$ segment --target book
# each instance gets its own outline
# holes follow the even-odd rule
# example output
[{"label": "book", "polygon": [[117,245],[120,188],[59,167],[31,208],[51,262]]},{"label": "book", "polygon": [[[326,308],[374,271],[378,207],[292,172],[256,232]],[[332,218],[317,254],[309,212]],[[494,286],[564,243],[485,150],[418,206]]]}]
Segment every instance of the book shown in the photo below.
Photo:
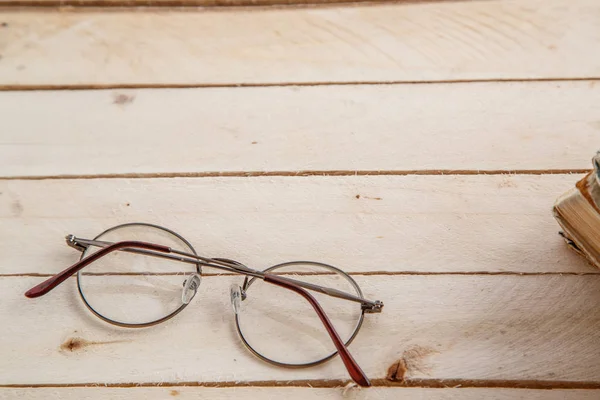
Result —
[{"label": "book", "polygon": [[575,187],[558,198],[553,208],[554,216],[564,231],[559,233],[564,237],[568,245],[579,254],[583,256],[593,265],[600,268],[600,151],[592,160],[594,167],[585,177],[576,183]]}]

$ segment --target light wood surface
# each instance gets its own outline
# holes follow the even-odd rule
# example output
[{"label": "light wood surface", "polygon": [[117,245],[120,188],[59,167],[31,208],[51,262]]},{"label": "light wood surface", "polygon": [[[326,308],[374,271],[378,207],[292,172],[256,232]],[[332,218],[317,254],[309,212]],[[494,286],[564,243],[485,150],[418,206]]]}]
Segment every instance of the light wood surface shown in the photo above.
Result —
[{"label": "light wood surface", "polygon": [[600,83],[590,82],[545,82],[297,87],[192,89],[20,92],[0,92],[2,142],[0,146],[0,176],[43,176],[100,174],[268,171],[324,171],[519,170],[578,169],[589,168],[591,156],[600,136]]},{"label": "light wood surface", "polygon": [[[600,273],[566,248],[550,211],[555,199],[575,184],[597,149],[600,132],[600,3],[593,0],[494,0],[486,1],[400,2],[389,4],[227,8],[2,8],[0,16],[0,322],[0,399],[194,398],[207,399],[549,399],[590,400],[600,398]],[[203,255],[236,258],[258,269],[289,260],[310,259],[336,265],[352,274],[368,297],[385,301],[383,313],[369,315],[350,350],[376,386],[365,391],[346,387],[349,379],[339,358],[309,369],[281,369],[258,360],[242,346],[235,329],[228,288],[242,277],[205,276],[193,304],[172,320],[148,329],[130,330],[107,325],[88,312],[78,295],[74,278],[46,296],[33,300],[23,297],[27,289],[74,262],[79,254],[64,243],[66,233],[90,237],[113,225],[133,221],[155,222],[181,232]],[[276,334],[264,341],[285,341],[287,337]]]},{"label": "light wood surface", "polygon": [[478,400],[483,398],[493,400],[597,400],[597,390],[551,390],[495,389],[466,389],[462,388],[450,389],[390,388],[374,388],[367,390],[348,390],[344,395],[338,388],[328,389],[286,388],[203,388],[175,387],[141,388],[97,388],[46,388],[0,389],[0,398],[12,399],[19,398],[32,400],[79,399],[93,400],[110,398],[117,400],[144,399],[152,400],[165,399],[176,399],[180,400],[195,399],[219,400],[276,399],[284,397],[291,400],[337,400],[341,399],[356,400],[360,399],[371,400],[393,399],[402,400],[424,399],[437,400]]},{"label": "light wood surface", "polygon": [[[360,333],[350,347],[354,356],[372,380],[385,380],[388,368],[403,357],[407,366],[405,379],[451,380],[458,381],[542,381],[597,382],[600,375],[600,332],[597,328],[600,321],[600,275],[573,276],[354,276],[366,297],[385,301],[384,313],[367,315]],[[204,278],[199,292],[190,306],[175,318],[161,325],[145,329],[125,329],[107,325],[90,314],[79,300],[74,278],[41,299],[29,300],[22,295],[27,289],[41,281],[39,277],[0,277],[0,318],[11,322],[0,327],[4,357],[0,361],[0,374],[5,384],[34,384],[162,382],[235,382],[348,379],[339,357],[321,366],[304,369],[289,369],[272,366],[253,357],[243,346],[237,336],[229,296],[230,283],[242,284],[242,277],[209,277]],[[277,337],[277,330],[269,340],[278,342],[286,339]],[[62,346],[74,340],[74,346]]]},{"label": "light wood surface", "polygon": [[599,27],[600,5],[596,0],[511,0],[507,1],[432,2],[358,7],[308,8],[252,11],[151,11],[85,12],[5,11],[1,16],[5,22],[0,39],[0,87],[59,86],[274,84],[278,83],[416,81],[576,78],[600,77]]},{"label": "light wood surface", "polygon": [[74,262],[77,254],[64,243],[64,235],[71,234],[91,238],[114,225],[135,221],[156,223],[177,231],[186,238],[204,255],[234,258],[260,269],[285,261],[309,259],[323,261],[352,272],[384,271],[389,272],[527,272],[599,273],[566,249],[558,232],[560,228],[552,217],[551,206],[556,196],[570,188],[580,175],[523,175],[481,176],[413,176],[198,178],[146,179],[20,180],[0,181],[0,218],[3,228],[0,232],[0,274],[56,273]]}]

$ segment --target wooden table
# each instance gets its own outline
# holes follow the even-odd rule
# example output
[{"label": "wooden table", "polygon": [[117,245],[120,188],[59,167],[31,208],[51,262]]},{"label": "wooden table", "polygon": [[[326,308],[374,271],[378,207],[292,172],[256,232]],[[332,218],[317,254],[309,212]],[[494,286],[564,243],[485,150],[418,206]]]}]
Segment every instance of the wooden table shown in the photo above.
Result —
[{"label": "wooden table", "polygon": [[[597,0],[541,0],[379,3],[358,5],[209,7],[216,4],[297,3],[293,1],[209,0],[111,1],[0,0],[0,141],[0,398],[139,399],[185,398],[228,399],[596,399],[600,398],[600,273],[568,250],[551,215],[552,202],[586,171],[600,140],[600,4]],[[28,300],[23,291],[74,262],[77,255],[62,242],[67,232],[92,236],[111,226],[132,221],[159,223],[180,232],[207,255],[235,258],[260,269],[286,260],[313,259],[336,265],[350,272],[368,295],[385,301],[384,313],[370,317],[350,349],[375,384],[371,389],[344,388],[349,380],[339,358],[313,369],[289,370],[270,366],[250,356],[235,335],[228,293],[231,277],[211,277],[212,308],[202,307],[202,297],[189,310],[163,325],[143,330],[116,329],[94,319],[78,300],[74,278],[44,298]],[[388,369],[399,363],[407,369],[388,379]],[[155,8],[110,8],[151,3]]]}]

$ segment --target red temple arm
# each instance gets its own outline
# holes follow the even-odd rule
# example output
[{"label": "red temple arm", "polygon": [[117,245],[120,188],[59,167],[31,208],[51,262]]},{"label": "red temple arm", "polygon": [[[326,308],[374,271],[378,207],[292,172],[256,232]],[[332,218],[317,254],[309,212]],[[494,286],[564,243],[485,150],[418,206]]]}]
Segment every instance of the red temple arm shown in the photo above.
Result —
[{"label": "red temple arm", "polygon": [[314,297],[306,290],[278,276],[270,274],[265,274],[264,281],[292,290],[301,295],[310,302],[329,334],[344,364],[353,380],[359,385],[365,387],[371,386],[370,381],[350,353],[329,319],[320,305]]},{"label": "red temple arm", "polygon": [[28,290],[25,294],[26,297],[33,298],[41,296],[47,293],[86,266],[109,253],[124,248],[137,248],[157,251],[164,253],[170,253],[171,251],[170,247],[143,242],[133,241],[124,241],[115,243],[101,249],[95,253],[83,259],[61,272],[57,274]]}]

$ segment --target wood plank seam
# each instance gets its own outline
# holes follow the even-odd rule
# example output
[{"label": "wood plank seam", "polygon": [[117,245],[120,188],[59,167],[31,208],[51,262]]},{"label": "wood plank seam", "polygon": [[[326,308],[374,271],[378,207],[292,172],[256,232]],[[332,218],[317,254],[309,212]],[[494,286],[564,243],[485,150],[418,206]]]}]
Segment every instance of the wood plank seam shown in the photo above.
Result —
[{"label": "wood plank seam", "polygon": [[316,8],[379,5],[438,2],[463,1],[473,1],[471,0],[0,0],[0,7],[20,7],[53,8],[71,7],[84,8],[123,8],[142,7],[146,8],[179,7],[202,7],[214,9],[223,8],[250,9],[255,10],[306,7]]},{"label": "wood plank seam", "polygon": [[24,84],[0,84],[0,92],[5,91],[67,91],[90,90],[131,89],[186,89],[203,88],[207,89],[214,88],[249,88],[272,87],[307,87],[330,86],[351,86],[396,85],[422,85],[445,84],[486,83],[509,83],[532,82],[571,82],[586,81],[595,82],[600,80],[600,76],[590,76],[588,77],[579,77],[523,78],[496,78],[492,79],[480,78],[466,79],[412,80],[341,81],[284,82],[268,83],[270,82],[256,83],[205,83],[183,84],[171,83],[167,84],[159,83],[146,83],[140,84],[136,83],[104,84],[78,84],[58,85],[46,84],[42,85]]},{"label": "wood plank seam", "polygon": [[[352,381],[340,380],[294,380],[292,381],[239,381],[205,382],[188,381],[184,382],[157,382],[106,383],[56,384],[0,384],[0,388],[62,388],[85,387],[130,388],[135,387],[210,387],[219,388],[242,387],[299,387],[322,388],[343,388]],[[600,389],[600,382],[555,381],[537,380],[477,380],[455,379],[407,379],[401,382],[396,382],[385,379],[371,379],[373,387],[401,387],[424,388],[502,388],[525,389]]]},{"label": "wood plank seam", "polygon": [[421,170],[321,170],[287,171],[258,171],[204,172],[160,173],[134,173],[112,174],[51,175],[45,176],[36,175],[28,176],[0,176],[0,180],[58,180],[81,179],[138,179],[161,178],[202,178],[225,177],[242,177],[246,178],[267,177],[321,177],[340,176],[407,176],[411,175],[428,176],[435,176],[439,175],[448,176],[497,175],[550,175],[583,174],[589,172],[589,169],[551,169],[503,170],[431,170],[423,169]]},{"label": "wood plank seam", "polygon": [[[355,276],[448,276],[452,275],[465,276],[542,276],[550,275],[569,276],[576,276],[599,275],[600,271],[582,272],[527,272],[505,271],[477,271],[473,272],[453,271],[445,272],[401,271],[358,271],[356,272],[348,272],[348,275]],[[89,273],[89,275],[100,276],[139,276],[143,275],[166,276],[176,276],[182,273],[137,273]],[[50,277],[56,274],[38,273],[0,273],[0,277]],[[203,273],[202,277],[231,276],[238,276],[240,275],[229,273]],[[294,273],[294,275],[308,275],[301,273]],[[320,274],[310,274],[314,276]],[[75,279],[75,275],[71,278]]]},{"label": "wood plank seam", "polygon": [[363,391],[352,388],[325,388],[321,389],[303,388],[226,388],[174,387],[169,386],[148,388],[106,388],[99,386],[90,388],[10,388],[0,390],[0,397],[13,399],[44,400],[52,399],[56,400],[73,399],[102,400],[108,398],[119,400],[143,399],[148,400],[162,400],[176,396],[183,399],[198,398],[216,400],[251,400],[269,398],[275,399],[284,398],[291,400],[309,400],[368,399],[379,400],[384,399],[407,400],[419,399],[438,400],[543,400],[597,400],[599,391],[591,389],[540,390],[471,388],[467,389],[453,388],[442,389],[387,387],[375,388]]}]

